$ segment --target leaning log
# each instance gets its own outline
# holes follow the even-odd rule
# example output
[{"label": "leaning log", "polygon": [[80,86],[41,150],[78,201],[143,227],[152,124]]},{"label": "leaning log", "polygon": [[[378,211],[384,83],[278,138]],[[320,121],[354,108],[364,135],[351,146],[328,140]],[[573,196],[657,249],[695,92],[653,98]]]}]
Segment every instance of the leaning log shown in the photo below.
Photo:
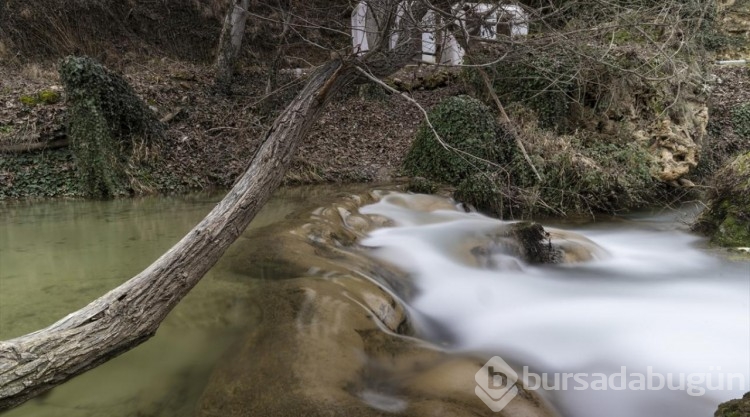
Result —
[{"label": "leaning log", "polygon": [[14,407],[132,348],[153,336],[161,322],[172,309],[219,259],[227,248],[244,230],[281,182],[300,139],[306,135],[328,99],[357,73],[353,68],[338,61],[331,61],[320,68],[311,76],[304,89],[273,123],[246,171],[227,195],[209,214],[179,242],[146,269],[125,283],[84,307],[46,328],[33,333],[0,343],[0,411]]}]

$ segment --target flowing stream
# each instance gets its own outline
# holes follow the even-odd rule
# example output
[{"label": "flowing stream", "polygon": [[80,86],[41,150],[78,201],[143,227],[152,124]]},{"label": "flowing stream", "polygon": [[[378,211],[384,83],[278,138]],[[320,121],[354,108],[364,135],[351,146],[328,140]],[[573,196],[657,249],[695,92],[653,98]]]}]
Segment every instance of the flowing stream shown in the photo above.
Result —
[{"label": "flowing stream", "polygon": [[[474,213],[440,210],[426,212],[403,205],[403,196],[390,196],[360,211],[392,218],[396,227],[375,230],[362,244],[375,248],[376,256],[393,263],[410,273],[420,293],[409,303],[417,311],[447,329],[450,349],[500,356],[523,374],[524,366],[533,377],[524,379],[531,385],[541,383],[548,389],[545,394],[563,415],[572,417],[711,416],[720,401],[739,397],[750,388],[750,266],[749,262],[732,262],[706,249],[703,240],[686,232],[687,227],[676,214],[650,215],[566,228],[594,241],[599,247],[594,261],[554,266],[532,266],[515,263],[510,267],[500,259],[490,268],[467,264],[461,249],[461,239],[488,231],[502,222]],[[579,374],[580,380],[568,378],[565,390],[562,373]]]},{"label": "flowing stream", "polygon": [[[471,250],[473,240],[504,223],[481,215],[453,209],[448,203],[427,208],[411,203],[409,194],[388,194],[381,201],[364,206],[359,212],[391,219],[391,225],[371,231],[362,242],[369,255],[407,272],[414,292],[404,298],[419,336],[453,353],[500,357],[512,365],[528,386],[546,385],[537,391],[564,417],[710,416],[721,401],[742,396],[750,387],[750,261],[728,259],[724,253],[707,249],[704,240],[688,233],[682,217],[691,210],[623,217],[592,223],[560,223],[556,239],[576,242],[587,250],[594,260],[561,265],[532,266],[501,252],[483,253],[480,261]],[[43,202],[0,205],[0,339],[6,339],[39,329],[87,303],[140,271],[178,240],[214,206],[217,196],[197,196],[182,198],[153,198],[107,202]],[[257,323],[258,309],[247,296],[265,284],[299,272],[271,263],[253,269],[252,277],[232,266],[250,255],[231,248],[225,257],[170,315],[154,338],[145,344],[4,415],[13,416],[191,416],[214,365],[238,336]],[[269,225],[282,225],[294,218],[308,218],[323,196],[338,195],[340,189],[308,188],[280,190],[240,239],[251,240]],[[663,389],[646,389],[658,385],[664,377]],[[637,374],[643,374],[643,390],[639,384]],[[570,374],[563,389],[564,373]]]}]

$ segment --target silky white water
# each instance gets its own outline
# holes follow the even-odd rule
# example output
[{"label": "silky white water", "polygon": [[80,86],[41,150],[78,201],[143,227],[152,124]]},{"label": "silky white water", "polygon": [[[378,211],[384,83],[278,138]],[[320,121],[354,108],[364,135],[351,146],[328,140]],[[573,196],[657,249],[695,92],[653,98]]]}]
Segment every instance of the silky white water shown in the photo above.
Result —
[{"label": "silky white water", "polygon": [[[739,397],[750,388],[750,262],[728,260],[704,248],[701,238],[688,233],[678,220],[667,216],[630,219],[582,227],[567,235],[570,240],[593,241],[594,260],[575,264],[531,266],[502,254],[494,254],[491,268],[467,261],[467,243],[499,227],[503,222],[474,213],[465,213],[440,204],[426,205],[405,194],[392,194],[362,209],[361,213],[381,215],[391,219],[395,226],[376,230],[362,243],[372,248],[375,256],[399,266],[412,276],[418,294],[406,302],[415,313],[415,322],[440,326],[450,335],[447,349],[501,357],[513,366],[532,388],[539,381],[551,389],[539,390],[564,417],[711,416],[720,402]],[[561,375],[555,385],[555,373],[570,373],[564,388]],[[530,372],[547,378],[527,377]],[[430,334],[426,324],[423,333]]]}]

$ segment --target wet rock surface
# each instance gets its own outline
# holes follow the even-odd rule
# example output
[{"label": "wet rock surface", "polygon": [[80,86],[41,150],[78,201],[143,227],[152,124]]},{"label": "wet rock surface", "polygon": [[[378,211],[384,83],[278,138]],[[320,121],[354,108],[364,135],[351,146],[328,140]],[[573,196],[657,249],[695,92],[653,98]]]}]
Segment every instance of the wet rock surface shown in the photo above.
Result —
[{"label": "wet rock surface", "polygon": [[[421,340],[410,324],[411,319],[403,301],[413,297],[414,290],[404,272],[367,256],[368,250],[357,242],[371,230],[392,225],[386,217],[359,213],[358,208],[387,196],[397,205],[438,213],[458,210],[450,200],[434,196],[373,192],[357,195],[347,195],[300,218],[298,225],[285,232],[259,230],[266,238],[248,239],[236,247],[248,260],[261,261],[272,253],[276,262],[297,265],[281,270],[289,276],[276,276],[258,289],[253,298],[260,318],[257,323],[238,344],[228,351],[213,373],[200,401],[198,415],[203,417],[261,415],[288,416],[376,416],[397,414],[418,416],[445,415],[460,416],[495,415],[474,393],[475,375],[487,359],[446,353],[438,346]],[[518,397],[502,411],[505,416],[554,416],[537,396],[521,389]],[[235,272],[257,274],[248,261],[237,265]]]}]

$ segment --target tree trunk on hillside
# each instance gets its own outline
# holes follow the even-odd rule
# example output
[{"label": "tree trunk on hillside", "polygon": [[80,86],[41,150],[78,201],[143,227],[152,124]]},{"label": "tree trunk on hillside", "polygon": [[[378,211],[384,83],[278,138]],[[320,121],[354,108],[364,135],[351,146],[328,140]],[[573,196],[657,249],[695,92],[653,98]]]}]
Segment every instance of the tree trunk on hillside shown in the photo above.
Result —
[{"label": "tree trunk on hillside", "polygon": [[226,16],[220,38],[217,56],[216,67],[216,81],[217,87],[226,92],[230,88],[236,62],[240,52],[247,19],[250,0],[233,0],[233,4]]},{"label": "tree trunk on hillside", "polygon": [[299,142],[308,132],[327,100],[356,74],[356,67],[332,60],[314,73],[303,90],[275,121],[245,173],[222,201],[212,210],[208,216],[171,249],[141,273],[80,310],[71,314],[47,328],[15,339],[0,342],[0,410],[11,408],[116,356],[143,342],[154,335],[160,323],[173,308],[219,259],[227,248],[244,230],[281,182]]}]

